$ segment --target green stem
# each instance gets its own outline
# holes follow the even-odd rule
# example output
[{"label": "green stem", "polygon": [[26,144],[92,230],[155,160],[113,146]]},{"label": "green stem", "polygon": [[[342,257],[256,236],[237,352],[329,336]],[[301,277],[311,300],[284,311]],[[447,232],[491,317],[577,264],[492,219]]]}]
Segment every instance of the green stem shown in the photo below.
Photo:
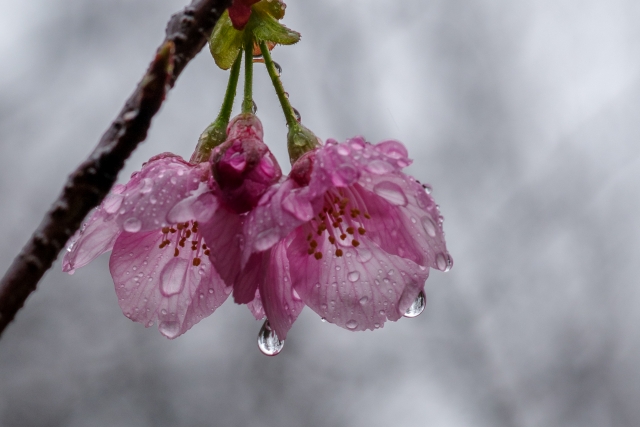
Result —
[{"label": "green stem", "polygon": [[239,79],[239,75],[241,63],[241,59],[242,55],[239,53],[231,69],[228,83],[225,95],[221,109],[219,114],[217,120],[222,120],[228,123],[231,114],[236,93],[237,85]]},{"label": "green stem", "polygon": [[245,41],[245,46],[244,50],[245,54],[245,72],[244,93],[244,97],[242,107],[242,113],[253,113],[253,99],[252,94],[253,72],[253,39],[250,35]]},{"label": "green stem", "polygon": [[291,105],[287,97],[278,73],[276,69],[265,41],[261,41],[260,46],[261,52],[263,56],[267,70],[283,110],[288,128],[298,124],[297,118]]},{"label": "green stem", "polygon": [[242,56],[240,52],[231,68],[229,79],[224,98],[220,111],[215,121],[210,124],[201,135],[195,150],[190,160],[191,163],[200,163],[208,160],[212,149],[224,142],[226,138],[226,129],[230,119],[236,93],[240,70]]}]

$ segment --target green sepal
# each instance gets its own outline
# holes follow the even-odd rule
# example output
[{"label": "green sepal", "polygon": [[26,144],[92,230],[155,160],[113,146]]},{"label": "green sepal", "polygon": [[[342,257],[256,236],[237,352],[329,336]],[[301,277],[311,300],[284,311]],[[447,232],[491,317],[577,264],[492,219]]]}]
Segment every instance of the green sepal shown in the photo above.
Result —
[{"label": "green sepal", "polygon": [[191,163],[200,163],[208,160],[213,149],[224,142],[226,141],[227,135],[226,129],[228,124],[228,120],[218,118],[218,119],[209,125],[200,136],[197,146],[190,160]]},{"label": "green sepal", "polygon": [[284,45],[289,45],[297,43],[300,39],[300,33],[292,30],[280,23],[275,17],[271,15],[269,11],[257,6],[264,2],[264,0],[254,5],[248,26],[257,40],[271,42]]},{"label": "green sepal", "polygon": [[301,124],[297,123],[289,127],[287,138],[288,151],[291,163],[292,164],[307,152],[317,148],[321,146],[320,140],[318,138],[313,132]]},{"label": "green sepal", "polygon": [[230,68],[238,56],[239,51],[242,49],[244,38],[244,31],[238,31],[233,26],[227,10],[225,11],[216,24],[210,38],[209,45],[211,53],[217,65],[222,69],[226,70]]},{"label": "green sepal", "polygon": [[286,4],[281,0],[263,0],[253,5],[253,11],[258,10],[267,13],[276,19],[279,20],[283,18],[285,14]]}]

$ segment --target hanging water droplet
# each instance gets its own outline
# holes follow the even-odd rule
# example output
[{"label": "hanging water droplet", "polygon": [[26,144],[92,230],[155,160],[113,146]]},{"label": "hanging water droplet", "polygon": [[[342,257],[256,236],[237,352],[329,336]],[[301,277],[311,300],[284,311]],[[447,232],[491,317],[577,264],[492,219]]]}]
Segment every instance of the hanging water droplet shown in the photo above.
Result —
[{"label": "hanging water droplet", "polygon": [[253,99],[252,102],[252,113],[255,114],[257,113],[258,109],[256,102]]},{"label": "hanging water droplet", "polygon": [[256,54],[258,55],[253,55],[253,62],[256,63],[264,63],[264,56],[263,58],[262,54]]},{"label": "hanging water droplet", "polygon": [[353,271],[347,274],[349,275],[347,276],[348,280],[352,282],[356,282],[360,277],[360,273],[357,271]]},{"label": "hanging water droplet", "polygon": [[162,321],[159,326],[159,330],[161,334],[170,339],[177,337],[180,331],[180,326],[179,322],[175,321]]},{"label": "hanging water droplet", "polygon": [[141,222],[138,218],[132,217],[126,220],[123,224],[123,226],[124,230],[131,233],[135,233],[139,232],[142,227],[142,223]]},{"label": "hanging water droplet", "polygon": [[423,187],[426,194],[431,194],[432,190],[432,189],[431,185],[427,184],[423,184]]},{"label": "hanging water droplet", "polygon": [[346,324],[347,328],[352,330],[358,327],[358,323],[357,321],[352,319],[353,320],[349,320]]},{"label": "hanging water droplet", "polygon": [[280,77],[282,73],[282,68],[278,63],[274,61],[273,64],[276,70],[277,76]]},{"label": "hanging water droplet", "polygon": [[280,341],[276,333],[271,327],[268,320],[265,320],[259,333],[258,338],[258,347],[262,353],[268,356],[274,356],[280,353],[284,345],[284,340]]},{"label": "hanging water droplet", "polygon": [[326,323],[326,318],[322,317],[321,316],[321,321],[324,323]]},{"label": "hanging water droplet", "polygon": [[408,318],[414,318],[420,315],[424,311],[426,304],[426,296],[423,289],[411,305],[405,312],[404,316]]},{"label": "hanging water droplet", "polygon": [[296,108],[293,108],[293,111],[295,115],[298,122],[301,122],[301,116],[299,112]]},{"label": "hanging water droplet", "polygon": [[289,97],[289,93],[288,92],[284,92],[284,96],[288,99]]},{"label": "hanging water droplet", "polygon": [[436,264],[438,269],[444,272],[448,272],[451,268],[453,264],[453,261],[451,256],[447,253],[441,253],[437,255],[436,260]]},{"label": "hanging water droplet", "polygon": [[373,189],[375,193],[388,201],[394,205],[399,206],[406,206],[408,202],[407,198],[402,189],[396,184],[390,181],[384,181],[375,185]]}]

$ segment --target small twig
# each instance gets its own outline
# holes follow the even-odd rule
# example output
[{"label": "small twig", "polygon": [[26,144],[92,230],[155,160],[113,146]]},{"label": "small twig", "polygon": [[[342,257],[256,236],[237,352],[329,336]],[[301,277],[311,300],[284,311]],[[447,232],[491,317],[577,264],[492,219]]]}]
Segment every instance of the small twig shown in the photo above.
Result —
[{"label": "small twig", "polygon": [[171,88],[186,65],[205,45],[215,24],[224,10],[231,4],[231,0],[194,0],[183,11],[172,16],[167,26],[166,37],[150,67],[136,89],[86,161],[82,163],[70,177],[62,192],[0,282],[0,335],[15,316],[44,274],[49,269],[68,240],[74,234],[89,211],[100,203],[109,192],[125,162],[137,145],[145,139],[152,119],[159,109],[165,97],[167,90]]}]

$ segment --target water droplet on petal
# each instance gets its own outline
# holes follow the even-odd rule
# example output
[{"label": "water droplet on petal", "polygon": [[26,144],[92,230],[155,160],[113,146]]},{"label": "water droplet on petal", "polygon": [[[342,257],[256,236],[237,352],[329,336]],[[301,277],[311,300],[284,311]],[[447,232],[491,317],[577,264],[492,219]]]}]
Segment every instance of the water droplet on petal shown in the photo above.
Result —
[{"label": "water droplet on petal", "polygon": [[352,319],[353,320],[349,320],[346,324],[347,328],[352,330],[358,327],[358,323],[357,321]]},{"label": "water droplet on petal", "polygon": [[436,229],[435,225],[432,220],[428,217],[424,217],[421,221],[424,229],[427,234],[432,237],[436,237]]},{"label": "water droplet on petal", "polygon": [[359,262],[365,263],[372,259],[373,256],[371,251],[367,249],[362,248],[357,250],[357,257],[356,257]]},{"label": "water droplet on petal", "polygon": [[407,198],[402,189],[396,184],[392,182],[388,181],[384,181],[375,185],[373,189],[376,194],[385,199],[391,203],[397,206],[406,206],[408,202]]},{"label": "water droplet on petal", "polygon": [[404,316],[408,318],[414,318],[420,315],[424,311],[426,304],[426,296],[423,289],[422,290],[411,305],[405,312]]},{"label": "water droplet on petal", "polygon": [[180,257],[174,257],[164,267],[160,275],[160,289],[162,294],[167,297],[177,294],[182,291],[183,286],[186,281],[186,277],[189,266],[188,260]]},{"label": "water droplet on petal", "polygon": [[359,302],[361,305],[365,305],[368,301],[369,300],[367,296],[362,296],[364,297],[360,298]]},{"label": "water droplet on petal", "polygon": [[353,271],[347,274],[349,275],[347,276],[348,280],[352,282],[356,282],[360,277],[360,273],[357,271]]},{"label": "water droplet on petal", "polygon": [[295,289],[294,290],[293,288],[292,293],[293,298],[299,301],[301,300],[301,299],[299,295]]},{"label": "water droplet on petal", "polygon": [[346,144],[340,144],[337,148],[337,152],[342,155],[344,156],[348,156],[350,154],[350,150]]},{"label": "water droplet on petal", "polygon": [[123,226],[124,230],[131,233],[136,233],[140,231],[142,227],[142,223],[141,222],[138,218],[132,217],[123,222]]},{"label": "water droplet on petal", "polygon": [[400,159],[408,157],[408,153],[404,145],[398,141],[393,140],[389,140],[380,143],[375,146],[380,152],[393,159]]},{"label": "water droplet on petal", "polygon": [[175,321],[162,321],[159,326],[159,330],[161,334],[170,339],[177,337],[180,331],[180,326],[179,322]]},{"label": "water droplet on petal", "polygon": [[453,261],[451,256],[447,253],[441,253],[436,256],[436,264],[438,269],[444,272],[448,272],[451,268],[453,264]]},{"label": "water droplet on petal", "polygon": [[321,316],[321,321],[324,323],[326,323],[326,318],[322,317]]},{"label": "water droplet on petal", "polygon": [[258,336],[258,347],[262,353],[268,356],[274,356],[280,353],[284,345],[284,340],[280,341],[275,331],[271,328],[268,319],[263,324]]},{"label": "water droplet on petal", "polygon": [[104,211],[110,214],[117,212],[120,208],[122,204],[124,197],[123,195],[115,194],[111,194],[104,200],[103,205]]},{"label": "water droplet on petal", "polygon": [[350,185],[358,179],[358,172],[353,166],[349,165],[341,165],[332,172],[331,177],[332,183],[336,186],[341,186],[341,187]]},{"label": "water droplet on petal", "polygon": [[365,166],[366,170],[374,174],[378,175],[382,175],[390,172],[394,170],[393,166],[387,162],[382,160],[373,160]]},{"label": "water droplet on petal", "polygon": [[263,251],[268,249],[278,242],[279,238],[279,235],[276,229],[269,229],[264,231],[263,231],[258,235],[254,244],[254,248],[258,251]]},{"label": "water droplet on petal", "polygon": [[286,196],[282,202],[282,208],[286,211],[292,214],[293,216],[302,221],[309,221],[314,215],[313,208],[310,202],[306,200],[299,198],[293,193]]},{"label": "water droplet on petal", "polygon": [[153,185],[153,180],[149,178],[144,178],[142,182],[143,184],[142,188],[140,190],[141,193],[145,194],[150,192],[153,188],[154,184]]}]

